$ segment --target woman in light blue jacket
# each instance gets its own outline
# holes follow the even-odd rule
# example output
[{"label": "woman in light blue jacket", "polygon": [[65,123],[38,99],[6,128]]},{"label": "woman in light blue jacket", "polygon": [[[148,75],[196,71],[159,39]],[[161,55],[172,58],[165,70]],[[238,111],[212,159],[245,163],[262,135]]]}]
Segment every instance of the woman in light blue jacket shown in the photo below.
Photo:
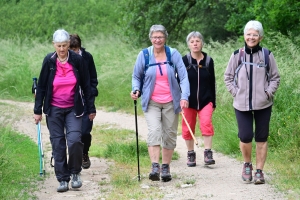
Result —
[{"label": "woman in light blue jacket", "polygon": [[[166,182],[171,180],[170,168],[170,164],[174,150],[176,146],[178,122],[178,116],[182,109],[188,107],[188,98],[190,93],[189,88],[189,82],[185,66],[182,60],[182,57],[178,51],[165,45],[168,34],[164,26],[160,25],[154,25],[150,28],[149,37],[152,45],[139,53],[134,68],[132,78],[132,86],[131,99],[136,100],[141,94],[141,103],[148,126],[148,135],[147,142],[149,155],[152,163],[152,169],[149,175],[149,179],[153,181],[159,181],[161,179]],[[160,169],[159,159],[161,146],[162,148],[162,164]]]}]

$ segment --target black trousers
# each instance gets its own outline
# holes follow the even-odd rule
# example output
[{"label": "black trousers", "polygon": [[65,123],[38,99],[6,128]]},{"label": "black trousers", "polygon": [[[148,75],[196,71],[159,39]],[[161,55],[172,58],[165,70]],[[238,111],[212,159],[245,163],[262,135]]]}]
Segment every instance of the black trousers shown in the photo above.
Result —
[{"label": "black trousers", "polygon": [[93,124],[93,121],[90,121],[89,116],[87,113],[87,107],[85,103],[84,110],[84,114],[82,118],[82,136],[81,140],[84,145],[83,149],[83,153],[86,154],[88,154],[89,149],[91,145],[92,137],[91,133]]},{"label": "black trousers", "polygon": [[[244,143],[248,143],[252,142],[254,136],[255,142],[266,142],[268,138],[269,134],[269,127],[272,109],[272,106],[266,108],[261,110],[245,111],[240,111],[236,109],[235,110],[236,117],[238,125],[238,136],[240,139],[240,141]],[[253,132],[254,128],[253,126],[255,126],[255,132],[254,130]]]},{"label": "black trousers", "polygon": [[[50,139],[52,147],[52,152],[55,164],[54,167],[56,176],[58,181],[65,181],[70,182],[70,174],[76,174],[81,172],[82,158],[83,145],[81,141],[81,133],[82,117],[76,117],[73,111],[73,107],[69,108],[59,108],[52,105],[50,115],[46,116],[46,120],[47,124],[50,134]],[[67,159],[67,152],[68,151],[69,156]]]}]

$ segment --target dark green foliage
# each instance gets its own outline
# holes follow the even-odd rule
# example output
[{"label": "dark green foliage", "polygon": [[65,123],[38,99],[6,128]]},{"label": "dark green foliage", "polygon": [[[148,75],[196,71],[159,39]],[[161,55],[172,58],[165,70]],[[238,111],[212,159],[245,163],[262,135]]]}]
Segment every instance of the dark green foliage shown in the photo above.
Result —
[{"label": "dark green foliage", "polygon": [[125,30],[126,35],[137,44],[143,46],[148,41],[148,31],[152,24],[161,24],[165,26],[170,35],[169,42],[174,43],[178,41],[183,41],[188,33],[194,30],[200,31],[204,36],[204,38],[221,41],[243,34],[243,26],[250,20],[257,20],[261,21],[266,32],[271,31],[280,31],[282,34],[295,36],[299,35],[300,27],[299,15],[300,7],[300,3],[292,0],[286,0],[282,1],[272,0],[268,1],[262,0],[247,1],[231,0],[184,0],[174,1],[170,0],[154,1],[121,0],[119,10],[122,17],[120,20],[120,27]]},{"label": "dark green foliage", "polygon": [[151,26],[155,24],[161,24],[165,26],[170,36],[169,39],[175,41],[181,36],[186,34],[184,30],[182,29],[183,23],[186,19],[191,8],[196,4],[196,0],[191,0],[187,1],[183,0],[174,1],[170,0],[160,1],[145,1],[125,0],[121,2],[119,9],[122,17],[119,22],[125,29],[125,34],[131,38],[137,43],[139,42],[143,44],[149,42],[148,34]]}]

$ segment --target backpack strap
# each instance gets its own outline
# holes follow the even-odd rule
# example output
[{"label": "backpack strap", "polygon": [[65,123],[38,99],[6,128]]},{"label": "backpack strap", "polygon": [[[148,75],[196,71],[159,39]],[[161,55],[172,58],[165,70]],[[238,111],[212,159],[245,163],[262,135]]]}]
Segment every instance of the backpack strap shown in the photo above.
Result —
[{"label": "backpack strap", "polygon": [[143,53],[145,61],[144,74],[145,74],[149,66],[149,53],[148,48],[145,48],[141,51],[143,51]]},{"label": "backpack strap", "polygon": [[187,68],[188,69],[190,69],[192,66],[196,71],[197,69],[197,65],[193,64],[192,63],[192,59],[190,51],[189,53],[187,53],[186,57],[187,55],[188,64],[189,64]]},{"label": "backpack strap", "polygon": [[264,59],[264,63],[266,71],[267,80],[268,82],[270,81],[269,72],[270,68],[269,63],[269,57],[270,51],[268,49],[264,48],[262,48],[262,51]]},{"label": "backpack strap", "polygon": [[[151,63],[150,65],[150,56],[148,48],[145,48],[142,50],[143,52],[145,62],[144,71],[141,81],[140,90],[140,95],[142,92],[143,84],[146,72],[147,71],[149,67],[157,65],[169,64],[170,66],[174,68],[176,78],[179,84],[180,80],[178,75],[176,66],[175,66],[171,60],[171,51],[170,47],[165,45],[165,49],[167,60],[168,61],[156,63]],[[160,70],[161,72],[161,67]]]},{"label": "backpack strap", "polygon": [[[190,52],[186,54],[189,66],[186,68],[189,69],[192,67],[197,71],[198,65],[194,64],[192,64],[192,59],[191,54]],[[209,65],[211,58],[208,54],[206,57],[205,64],[206,65],[202,67],[205,68],[210,75],[209,70]]]},{"label": "backpack strap", "polygon": [[239,51],[239,56],[238,65],[241,65],[245,60],[245,48],[240,48]]},{"label": "backpack strap", "polygon": [[173,67],[175,72],[175,76],[179,85],[180,82],[180,79],[178,75],[178,71],[177,70],[176,65],[174,65],[171,59],[171,48],[169,46],[165,45],[165,50],[167,58],[167,62],[164,62],[164,64],[168,64],[167,63],[172,67]]},{"label": "backpack strap", "polygon": [[165,50],[167,58],[167,62],[171,65],[173,65],[172,61],[171,60],[171,52],[170,47],[165,45]]},{"label": "backpack strap", "polygon": [[235,71],[234,81],[234,85],[238,85],[237,84],[238,73],[243,64],[249,64],[258,67],[265,67],[266,71],[266,75],[268,83],[270,81],[269,78],[269,69],[270,71],[269,62],[269,53],[270,53],[268,49],[264,48],[262,48],[262,52],[264,60],[259,63],[257,63],[245,62],[245,48],[240,48],[239,51],[239,55],[238,66],[236,70]]},{"label": "backpack strap", "polygon": [[234,78],[234,85],[237,86],[238,73],[243,64],[245,60],[245,50],[244,48],[240,48],[239,51],[238,67],[236,68]]}]

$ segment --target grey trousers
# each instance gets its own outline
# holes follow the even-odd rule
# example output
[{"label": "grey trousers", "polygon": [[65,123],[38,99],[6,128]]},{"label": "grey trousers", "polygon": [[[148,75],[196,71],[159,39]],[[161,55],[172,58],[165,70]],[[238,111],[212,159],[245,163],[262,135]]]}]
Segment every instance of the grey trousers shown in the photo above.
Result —
[{"label": "grey trousers", "polygon": [[[52,152],[55,164],[54,165],[56,177],[59,182],[64,181],[70,182],[70,174],[76,174],[81,172],[82,158],[83,144],[81,141],[81,135],[82,117],[76,117],[73,111],[73,107],[69,108],[61,108],[53,106],[52,105],[50,115],[46,116],[47,127],[48,127],[50,134],[50,139],[52,147]],[[67,147],[68,151],[69,157],[67,162]]]}]

